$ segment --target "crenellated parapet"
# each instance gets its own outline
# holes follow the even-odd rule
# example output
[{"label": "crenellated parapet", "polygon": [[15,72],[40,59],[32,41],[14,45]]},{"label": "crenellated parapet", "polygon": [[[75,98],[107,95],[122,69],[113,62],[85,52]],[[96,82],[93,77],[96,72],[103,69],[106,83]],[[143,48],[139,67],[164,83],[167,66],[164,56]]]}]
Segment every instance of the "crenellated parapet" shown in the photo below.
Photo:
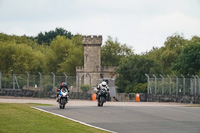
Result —
[{"label": "crenellated parapet", "polygon": [[84,72],[84,67],[82,66],[77,66],[76,68],[76,72]]},{"label": "crenellated parapet", "polygon": [[102,43],[102,36],[101,35],[99,36],[82,36],[82,44],[85,45],[101,45]]}]

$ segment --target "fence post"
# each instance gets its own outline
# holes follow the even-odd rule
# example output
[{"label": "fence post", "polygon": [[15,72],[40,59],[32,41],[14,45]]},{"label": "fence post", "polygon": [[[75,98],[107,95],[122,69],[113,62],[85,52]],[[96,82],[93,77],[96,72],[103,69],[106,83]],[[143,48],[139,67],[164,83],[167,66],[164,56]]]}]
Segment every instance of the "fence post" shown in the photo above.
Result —
[{"label": "fence post", "polygon": [[168,74],[167,76],[169,79],[169,93],[171,96],[171,78]]},{"label": "fence post", "polygon": [[27,89],[29,89],[29,81],[30,77],[29,79],[29,74],[26,70],[27,78]]},{"label": "fence post", "polygon": [[39,72],[38,72],[40,77],[40,81],[39,90],[39,97],[41,97],[41,93],[42,85],[42,74]]},{"label": "fence post", "polygon": [[196,78],[193,74],[192,76],[194,79],[194,84],[195,92],[194,92],[196,96]]},{"label": "fence post", "polygon": [[63,72],[63,73],[65,77],[65,81],[67,84],[67,76],[65,72]]},{"label": "fence post", "polygon": [[157,94],[157,78],[153,73],[153,77],[155,78],[155,94]]},{"label": "fence post", "polygon": [[79,97],[79,74],[77,72],[76,75],[78,79],[77,83],[78,91],[78,99]]},{"label": "fence post", "polygon": [[190,94],[193,95],[193,80],[190,75]]},{"label": "fence post", "polygon": [[185,78],[182,74],[181,76],[183,77],[183,95],[185,95]]},{"label": "fence post", "polygon": [[53,89],[55,86],[55,74],[52,72],[51,72],[53,76]]},{"label": "fence post", "polygon": [[162,96],[164,93],[164,78],[160,73],[160,75],[162,79]]},{"label": "fence post", "polygon": [[13,78],[13,89],[15,89],[15,78],[14,71],[12,69],[11,71]]},{"label": "fence post", "polygon": [[198,76],[196,74],[196,76],[198,79],[198,93],[200,96],[200,80]]},{"label": "fence post", "polygon": [[176,78],[176,95],[178,95],[178,78],[174,73],[174,75]]},{"label": "fence post", "polygon": [[0,71],[0,89],[2,89],[2,73]]},{"label": "fence post", "polygon": [[40,78],[40,83],[39,87],[42,88],[42,74],[39,72],[38,71]]},{"label": "fence post", "polygon": [[150,94],[150,88],[149,77],[146,73],[145,75],[147,78],[147,93]]}]

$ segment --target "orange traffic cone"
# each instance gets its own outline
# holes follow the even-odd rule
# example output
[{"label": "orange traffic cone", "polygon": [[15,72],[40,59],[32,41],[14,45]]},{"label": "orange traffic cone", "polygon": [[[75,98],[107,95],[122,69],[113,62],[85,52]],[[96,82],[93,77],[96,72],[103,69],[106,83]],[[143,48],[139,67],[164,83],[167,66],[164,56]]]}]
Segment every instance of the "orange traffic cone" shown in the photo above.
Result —
[{"label": "orange traffic cone", "polygon": [[96,95],[95,92],[92,96],[92,101],[96,101]]},{"label": "orange traffic cone", "polygon": [[136,102],[140,102],[140,94],[136,94]]}]

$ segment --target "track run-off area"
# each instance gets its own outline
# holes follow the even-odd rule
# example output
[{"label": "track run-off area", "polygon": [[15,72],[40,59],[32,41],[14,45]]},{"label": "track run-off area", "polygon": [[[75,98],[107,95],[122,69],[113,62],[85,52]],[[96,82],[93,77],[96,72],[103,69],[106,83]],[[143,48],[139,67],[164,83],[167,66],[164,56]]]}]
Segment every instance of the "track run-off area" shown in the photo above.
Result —
[{"label": "track run-off area", "polygon": [[54,106],[44,106],[32,107],[35,109],[56,115],[68,119],[90,126],[112,132],[125,133],[200,133],[200,106],[192,104],[170,103],[143,102],[106,102],[103,107],[98,107],[96,101],[76,100],[70,100],[65,109],[60,109],[55,99],[50,99],[28,98],[10,97],[6,97],[0,96],[0,103],[34,103],[51,104]]}]

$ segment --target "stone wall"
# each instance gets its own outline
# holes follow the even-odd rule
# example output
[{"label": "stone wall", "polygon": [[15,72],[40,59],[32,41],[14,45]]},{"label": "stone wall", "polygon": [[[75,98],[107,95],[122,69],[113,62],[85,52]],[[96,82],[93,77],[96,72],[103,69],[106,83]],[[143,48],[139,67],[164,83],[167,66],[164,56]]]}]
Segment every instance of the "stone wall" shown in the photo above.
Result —
[{"label": "stone wall", "polygon": [[0,92],[0,96],[14,96],[18,97],[16,96],[21,97],[39,97],[39,91],[30,90],[26,90],[12,89],[1,89]]},{"label": "stone wall", "polygon": [[152,102],[170,102],[185,103],[200,104],[200,95],[162,95],[148,94],[147,97],[147,101]]},{"label": "stone wall", "polygon": [[[54,91],[47,91],[49,92],[42,91],[32,90],[28,90],[12,89],[1,89],[0,92],[0,96],[8,96],[23,97],[30,97],[45,98],[56,98],[56,92]],[[92,95],[91,93],[75,92],[70,92],[70,99],[79,99],[90,100],[92,99]]]}]

